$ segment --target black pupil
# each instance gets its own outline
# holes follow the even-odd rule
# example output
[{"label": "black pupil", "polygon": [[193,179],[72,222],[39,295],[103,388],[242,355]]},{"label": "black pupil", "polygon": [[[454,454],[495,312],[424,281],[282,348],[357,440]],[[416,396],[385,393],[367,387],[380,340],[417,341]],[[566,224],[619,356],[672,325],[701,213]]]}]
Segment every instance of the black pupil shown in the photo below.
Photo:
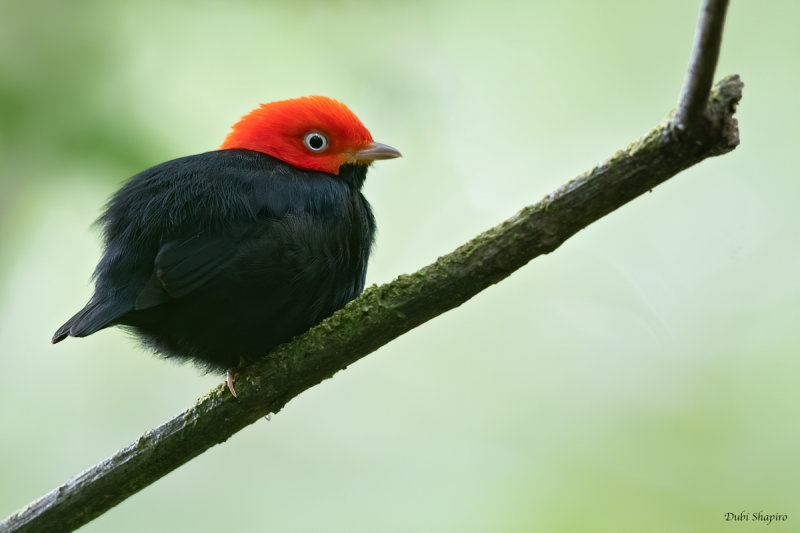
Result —
[{"label": "black pupil", "polygon": [[309,137],[308,143],[310,147],[315,150],[318,150],[322,148],[324,144],[323,138],[319,135],[313,135]]}]

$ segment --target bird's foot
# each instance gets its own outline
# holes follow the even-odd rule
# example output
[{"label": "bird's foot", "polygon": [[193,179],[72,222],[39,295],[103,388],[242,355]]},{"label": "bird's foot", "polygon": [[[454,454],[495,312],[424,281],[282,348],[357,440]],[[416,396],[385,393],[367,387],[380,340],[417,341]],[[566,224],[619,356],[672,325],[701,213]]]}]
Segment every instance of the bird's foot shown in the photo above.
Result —
[{"label": "bird's foot", "polygon": [[235,368],[229,368],[227,371],[227,385],[231,393],[235,397],[237,397],[234,387],[234,381],[237,376],[238,378],[238,370]]},{"label": "bird's foot", "polygon": [[239,369],[243,368],[247,362],[244,357],[240,357],[239,364],[235,367],[227,369],[226,378],[227,385],[231,393],[234,397],[238,397],[235,391],[234,386],[234,380],[238,377],[239,373]]}]

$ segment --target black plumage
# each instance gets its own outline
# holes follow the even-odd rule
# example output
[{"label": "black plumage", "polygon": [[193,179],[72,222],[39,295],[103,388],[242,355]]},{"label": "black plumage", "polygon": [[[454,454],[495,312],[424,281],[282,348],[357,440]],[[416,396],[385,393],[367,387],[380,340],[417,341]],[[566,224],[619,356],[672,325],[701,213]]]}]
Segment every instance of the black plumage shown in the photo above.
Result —
[{"label": "black plumage", "polygon": [[190,360],[207,369],[227,369],[267,354],[273,347],[312,327],[362,292],[376,225],[369,205],[360,191],[368,167],[363,164],[344,164],[337,175],[303,170],[263,153],[244,149],[225,149],[182,158],[157,165],[131,178],[112,198],[100,220],[106,249],[94,273],[95,291],[87,305],[55,332],[54,344],[69,336],[83,337],[109,326],[122,326],[134,332],[145,343],[164,356]]}]

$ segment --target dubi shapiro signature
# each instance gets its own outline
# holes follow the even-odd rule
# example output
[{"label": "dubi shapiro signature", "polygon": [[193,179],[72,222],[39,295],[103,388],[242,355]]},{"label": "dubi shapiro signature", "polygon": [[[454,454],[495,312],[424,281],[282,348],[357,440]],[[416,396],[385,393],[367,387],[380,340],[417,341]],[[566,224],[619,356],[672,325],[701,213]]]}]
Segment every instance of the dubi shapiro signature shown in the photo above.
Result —
[{"label": "dubi shapiro signature", "polygon": [[767,525],[771,524],[773,521],[778,522],[784,522],[788,520],[788,515],[779,513],[766,513],[762,510],[752,513],[743,510],[739,513],[728,512],[723,514],[725,521],[750,521],[763,522]]}]

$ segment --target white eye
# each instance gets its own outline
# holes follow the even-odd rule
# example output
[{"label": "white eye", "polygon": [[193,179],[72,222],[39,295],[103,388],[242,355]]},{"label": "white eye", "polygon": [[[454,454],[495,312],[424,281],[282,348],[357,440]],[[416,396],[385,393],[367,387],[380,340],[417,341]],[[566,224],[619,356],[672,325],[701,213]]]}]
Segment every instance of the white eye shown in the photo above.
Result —
[{"label": "white eye", "polygon": [[306,147],[310,150],[314,152],[322,152],[328,147],[329,143],[328,138],[324,134],[317,132],[308,132],[304,137],[303,141]]}]

